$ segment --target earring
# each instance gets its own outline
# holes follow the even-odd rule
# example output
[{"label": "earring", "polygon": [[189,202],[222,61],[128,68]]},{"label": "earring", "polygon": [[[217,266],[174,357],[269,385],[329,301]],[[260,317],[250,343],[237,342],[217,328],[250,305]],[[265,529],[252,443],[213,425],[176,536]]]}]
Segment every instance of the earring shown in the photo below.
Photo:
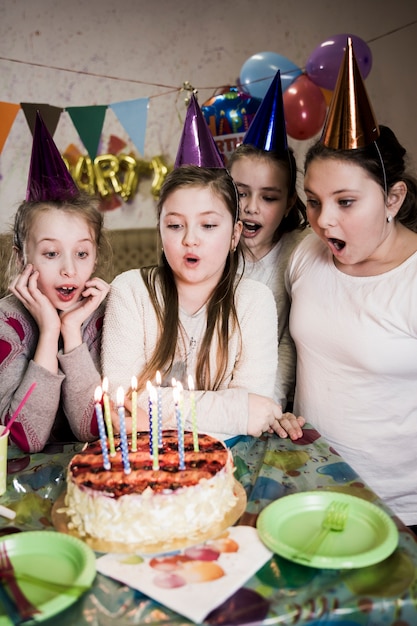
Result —
[{"label": "earring", "polygon": [[393,216],[392,215],[388,215],[387,218],[386,217],[388,223],[391,223],[393,218]]}]

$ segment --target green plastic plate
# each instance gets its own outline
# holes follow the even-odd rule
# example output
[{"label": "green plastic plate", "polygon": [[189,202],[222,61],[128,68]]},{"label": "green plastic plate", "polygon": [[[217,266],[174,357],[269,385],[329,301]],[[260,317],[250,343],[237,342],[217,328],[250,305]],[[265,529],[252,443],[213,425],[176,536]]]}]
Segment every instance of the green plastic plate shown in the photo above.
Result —
[{"label": "green plastic plate", "polygon": [[[366,567],[382,561],[394,551],[398,543],[398,531],[392,519],[379,507],[367,501],[352,495],[327,491],[312,491],[298,493],[283,497],[268,505],[260,514],[257,521],[257,528],[260,537],[267,547],[277,554],[295,562],[312,567],[334,569],[346,569]],[[347,522],[342,532],[329,532],[312,557],[306,549],[313,538],[319,533],[326,509],[332,501],[346,502],[349,506]]]},{"label": "green plastic plate", "polygon": [[[72,604],[91,586],[96,574],[95,554],[87,545],[77,538],[52,531],[30,531],[11,535],[0,539],[6,546],[7,551],[14,568],[17,581],[24,594],[40,610],[30,622],[24,624],[35,624],[51,617],[62,611]],[[7,616],[3,607],[0,602],[0,626],[10,626],[11,622]]]}]

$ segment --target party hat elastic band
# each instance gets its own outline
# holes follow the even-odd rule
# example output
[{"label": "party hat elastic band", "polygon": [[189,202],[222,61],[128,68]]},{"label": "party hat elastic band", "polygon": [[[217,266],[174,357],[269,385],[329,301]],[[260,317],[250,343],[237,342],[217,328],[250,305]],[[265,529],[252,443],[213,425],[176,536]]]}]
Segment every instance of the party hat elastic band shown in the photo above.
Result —
[{"label": "party hat elastic band", "polygon": [[364,147],[375,141],[379,136],[379,128],[354,54],[351,37],[347,41],[347,46],[339,72],[337,81],[320,141],[324,146],[337,150],[350,150]]},{"label": "party hat elastic band", "polygon": [[79,194],[79,191],[67,168],[63,159],[40,115],[39,111],[37,111],[34,132],[31,158],[26,196],[26,200],[31,201],[61,201],[70,199]]},{"label": "party hat elastic band", "polygon": [[288,147],[283,104],[282,89],[280,74],[280,70],[278,70],[251,123],[250,126],[243,139],[243,144],[250,144],[260,149],[267,151],[275,151],[279,153],[285,153]]},{"label": "party hat elastic band", "polygon": [[198,104],[194,94],[191,94],[179,147],[176,158],[174,168],[178,168],[182,165],[196,165],[201,167],[216,168],[225,168],[224,164],[213,137],[201,110]]}]

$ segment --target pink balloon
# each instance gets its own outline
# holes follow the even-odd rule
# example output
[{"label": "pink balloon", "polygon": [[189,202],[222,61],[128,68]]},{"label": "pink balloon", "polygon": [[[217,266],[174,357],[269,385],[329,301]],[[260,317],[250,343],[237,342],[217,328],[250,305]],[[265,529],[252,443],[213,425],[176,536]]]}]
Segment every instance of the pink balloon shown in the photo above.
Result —
[{"label": "pink balloon", "polygon": [[310,138],[320,131],[323,125],[325,119],[327,107],[324,95],[321,89],[311,81],[307,75],[303,74],[296,79],[283,95],[283,103],[287,134],[291,137],[298,140],[305,140]]},{"label": "pink balloon", "polygon": [[316,47],[309,57],[306,64],[306,72],[309,78],[318,86],[329,90],[334,90],[340,68],[347,45],[347,40],[349,36],[352,40],[353,51],[363,79],[367,78],[372,66],[372,53],[365,41],[354,35],[347,33],[342,33],[329,38]]}]

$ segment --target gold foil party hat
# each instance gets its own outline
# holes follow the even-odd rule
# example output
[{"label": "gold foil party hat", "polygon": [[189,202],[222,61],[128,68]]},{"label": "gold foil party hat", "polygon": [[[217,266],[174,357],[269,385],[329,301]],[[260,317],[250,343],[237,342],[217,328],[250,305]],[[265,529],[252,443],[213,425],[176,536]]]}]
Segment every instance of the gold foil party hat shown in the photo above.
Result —
[{"label": "gold foil party hat", "polygon": [[337,81],[325,123],[320,142],[327,147],[338,150],[350,150],[364,147],[375,141],[379,136],[379,128],[355,56],[350,36],[347,41],[347,46],[340,68]]}]

